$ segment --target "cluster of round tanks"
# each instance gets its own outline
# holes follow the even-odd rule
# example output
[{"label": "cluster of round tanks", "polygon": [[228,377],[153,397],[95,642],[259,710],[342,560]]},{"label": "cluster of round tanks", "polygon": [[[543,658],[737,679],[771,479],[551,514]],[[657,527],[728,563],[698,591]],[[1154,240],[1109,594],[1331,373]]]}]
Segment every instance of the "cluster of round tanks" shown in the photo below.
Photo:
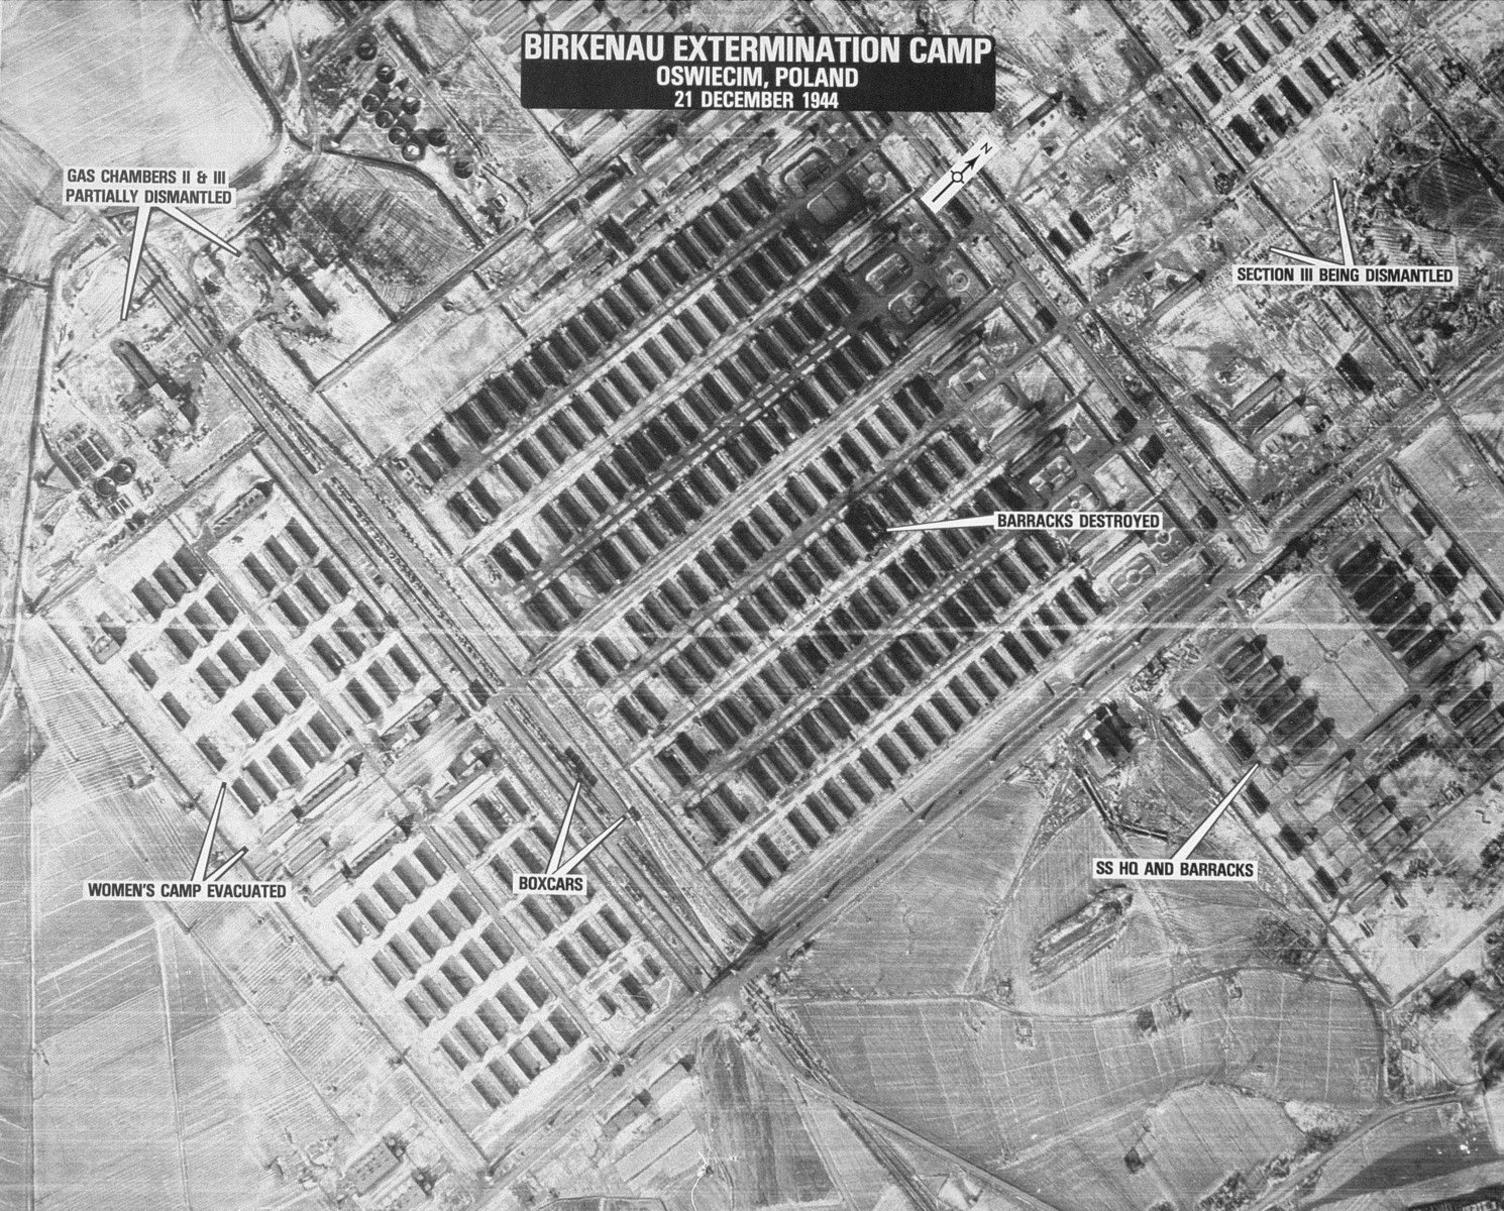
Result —
[{"label": "cluster of round tanks", "polygon": [[[422,159],[429,147],[440,150],[448,146],[449,136],[445,128],[437,125],[424,128],[417,126],[424,102],[405,77],[399,78],[393,65],[385,60],[376,63],[373,79],[360,100],[360,108],[369,115],[377,128],[386,132],[388,141],[398,149],[404,161],[415,162]],[[360,60],[369,62],[377,60],[378,47],[374,38],[366,37],[357,44],[356,53]],[[464,179],[473,175],[474,165],[469,159],[456,159],[451,167],[455,176]]]},{"label": "cluster of round tanks", "polygon": [[136,470],[136,462],[128,457],[122,457],[106,472],[95,480],[93,487],[97,496],[104,500],[112,499],[118,495],[120,487],[130,482],[134,477]]}]

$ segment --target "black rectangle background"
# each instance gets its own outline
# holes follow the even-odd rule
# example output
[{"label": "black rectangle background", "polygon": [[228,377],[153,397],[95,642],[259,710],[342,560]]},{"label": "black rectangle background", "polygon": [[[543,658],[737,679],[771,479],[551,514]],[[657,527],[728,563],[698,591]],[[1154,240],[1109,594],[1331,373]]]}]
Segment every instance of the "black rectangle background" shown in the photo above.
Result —
[{"label": "black rectangle background", "polygon": [[[903,112],[991,112],[996,104],[995,52],[988,52],[980,64],[867,63],[863,64],[764,62],[765,89],[772,89],[775,67],[800,67],[812,72],[818,68],[852,66],[859,76],[856,88],[810,87],[838,93],[840,109]],[[656,83],[657,69],[680,62],[666,56],[661,62],[560,59],[521,59],[522,105],[531,108],[580,109],[675,109],[675,87]],[[687,108],[699,108],[700,86],[689,89],[695,101]],[[902,58],[908,60],[910,37],[902,38]],[[746,64],[694,63],[685,66],[750,66]],[[716,86],[710,91],[722,91],[727,86]]]}]

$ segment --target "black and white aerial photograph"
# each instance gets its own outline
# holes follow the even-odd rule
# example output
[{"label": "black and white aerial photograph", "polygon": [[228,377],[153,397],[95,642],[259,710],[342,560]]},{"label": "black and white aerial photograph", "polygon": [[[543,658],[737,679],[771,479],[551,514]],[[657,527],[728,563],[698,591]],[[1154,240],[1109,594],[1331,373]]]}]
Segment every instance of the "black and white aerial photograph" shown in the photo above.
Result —
[{"label": "black and white aerial photograph", "polygon": [[1504,1211],[1504,0],[0,0],[0,1211]]}]

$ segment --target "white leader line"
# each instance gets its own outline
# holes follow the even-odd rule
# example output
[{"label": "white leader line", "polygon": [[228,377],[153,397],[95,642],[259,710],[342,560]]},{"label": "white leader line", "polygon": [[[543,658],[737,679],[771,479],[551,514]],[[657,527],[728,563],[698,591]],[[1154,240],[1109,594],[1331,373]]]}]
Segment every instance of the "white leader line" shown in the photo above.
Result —
[{"label": "white leader line", "polygon": [[191,879],[195,883],[211,883],[218,880],[248,852],[247,847],[241,847],[228,859],[215,869],[212,873],[208,873],[208,865],[226,791],[226,785],[221,782],[219,790],[211,810],[208,823]]},{"label": "white leader line", "polygon": [[200,849],[191,879],[192,882],[201,882],[205,880],[213,843],[227,787],[221,782],[219,790],[211,810],[207,828]]},{"label": "white leader line", "polygon": [[240,250],[203,224],[174,205],[146,203],[137,206],[133,228],[121,309],[121,321],[127,320],[136,284],[152,211],[158,210],[231,255],[240,256]]},{"label": "white leader line", "polygon": [[561,876],[569,874],[622,825],[626,822],[626,817],[622,816],[615,819],[598,835],[556,871],[551,873]]},{"label": "white leader line", "polygon": [[997,528],[997,514],[952,519],[930,522],[914,523],[898,526],[888,527],[888,532],[913,532],[967,528]]},{"label": "white leader line", "polygon": [[569,874],[619,827],[626,821],[626,817],[618,817],[565,863],[564,852],[581,791],[581,783],[576,780],[544,874],[551,876],[561,876]]},{"label": "white leader line", "polygon": [[1347,221],[1337,179],[1333,178],[1331,182],[1334,213],[1337,227],[1342,258],[1341,262],[1313,256],[1282,248],[1271,248],[1272,252],[1303,264],[1324,268],[1357,268]]},{"label": "white leader line", "polygon": [[1171,861],[1178,862],[1186,858],[1197,847],[1214,824],[1249,783],[1259,768],[1256,764],[1248,769],[1230,791],[1226,794],[1174,855]]},{"label": "white leader line", "polygon": [[121,308],[121,321],[127,320],[129,313],[131,299],[134,292],[152,209],[152,205],[138,205],[136,210]]},{"label": "white leader line", "polygon": [[248,851],[246,847],[242,846],[204,879],[206,883],[215,883],[243,858],[245,857]]},{"label": "white leader line", "polygon": [[1333,177],[1332,182],[1333,203],[1343,257],[1343,263],[1345,267],[1355,267],[1355,261],[1346,218],[1337,181]]},{"label": "white leader line", "polygon": [[581,782],[575,781],[570,799],[558,832],[545,874],[552,875],[557,874],[563,860],[564,852],[581,790]]},{"label": "white leader line", "polygon": [[157,208],[170,217],[231,255],[240,256],[240,250],[198,220],[192,217],[175,205],[165,204],[157,204]]}]

